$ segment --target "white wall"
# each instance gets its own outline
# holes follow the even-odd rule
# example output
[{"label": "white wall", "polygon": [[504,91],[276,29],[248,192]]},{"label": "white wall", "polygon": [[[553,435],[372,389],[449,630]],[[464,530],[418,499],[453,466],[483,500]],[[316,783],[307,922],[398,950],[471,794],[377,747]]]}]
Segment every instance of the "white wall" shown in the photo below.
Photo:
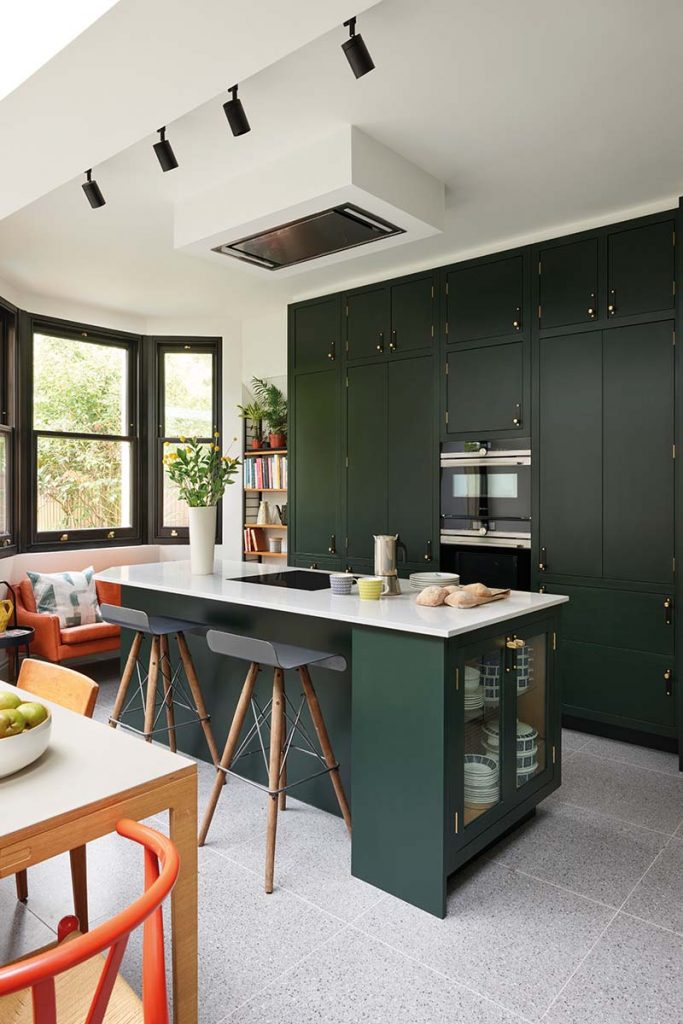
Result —
[{"label": "white wall", "polygon": [[277,378],[276,383],[281,387],[280,380],[286,379],[287,371],[287,309],[285,305],[278,312],[242,320],[242,380],[246,386],[253,376],[271,379]]}]

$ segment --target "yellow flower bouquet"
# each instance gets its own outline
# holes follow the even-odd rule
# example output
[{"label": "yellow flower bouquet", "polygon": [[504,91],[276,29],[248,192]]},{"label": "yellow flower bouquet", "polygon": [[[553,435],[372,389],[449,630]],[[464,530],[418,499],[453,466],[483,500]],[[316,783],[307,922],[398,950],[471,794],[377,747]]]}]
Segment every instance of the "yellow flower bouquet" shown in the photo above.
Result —
[{"label": "yellow flower bouquet", "polygon": [[[222,453],[217,431],[212,443],[200,442],[196,438],[188,439],[180,437],[180,443],[164,454],[163,463],[170,479],[178,488],[180,498],[191,507],[206,507],[215,506],[222,497],[228,485],[233,483],[240,463],[239,459]],[[171,444],[166,442],[167,449],[171,449]]]}]

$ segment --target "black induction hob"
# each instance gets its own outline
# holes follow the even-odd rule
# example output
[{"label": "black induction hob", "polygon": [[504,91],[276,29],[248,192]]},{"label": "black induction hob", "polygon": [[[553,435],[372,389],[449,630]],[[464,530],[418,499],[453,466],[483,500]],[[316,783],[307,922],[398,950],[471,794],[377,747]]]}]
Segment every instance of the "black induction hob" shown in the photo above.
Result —
[{"label": "black induction hob", "polygon": [[233,578],[228,581],[252,583],[289,589],[295,589],[307,591],[315,591],[330,588],[329,573],[304,570],[292,570],[287,572],[278,572]]}]

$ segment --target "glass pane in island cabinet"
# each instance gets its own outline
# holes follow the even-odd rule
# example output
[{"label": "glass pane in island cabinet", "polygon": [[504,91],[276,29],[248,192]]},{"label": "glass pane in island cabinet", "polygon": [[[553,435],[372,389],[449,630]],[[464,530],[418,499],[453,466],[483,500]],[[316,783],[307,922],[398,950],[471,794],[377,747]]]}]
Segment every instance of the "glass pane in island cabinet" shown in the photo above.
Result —
[{"label": "glass pane in island cabinet", "polygon": [[463,774],[464,796],[464,823],[466,827],[501,802],[501,749],[500,742],[501,684],[503,673],[503,658],[501,648],[492,645],[489,650],[485,650],[478,656],[464,663],[464,758]]},{"label": "glass pane in island cabinet", "polygon": [[514,638],[513,642],[516,646],[510,650],[512,671],[516,682],[516,726],[517,730],[516,747],[516,770],[517,788],[522,787],[545,770],[547,762],[547,745],[546,740],[547,716],[546,641],[546,636],[542,634],[522,640]]}]

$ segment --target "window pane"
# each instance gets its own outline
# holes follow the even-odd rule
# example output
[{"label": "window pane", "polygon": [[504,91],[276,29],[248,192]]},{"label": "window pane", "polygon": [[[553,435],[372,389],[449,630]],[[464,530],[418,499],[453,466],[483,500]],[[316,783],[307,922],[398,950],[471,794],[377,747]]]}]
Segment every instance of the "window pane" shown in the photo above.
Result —
[{"label": "window pane", "polygon": [[126,435],[130,432],[128,421],[128,396],[127,349],[116,345],[107,345],[35,334],[33,371],[34,375],[33,396],[34,409],[33,414],[34,428],[41,430]]},{"label": "window pane", "polygon": [[165,437],[212,437],[214,428],[213,407],[213,358],[211,353],[195,353],[184,351],[164,352],[164,421],[163,433]]},{"label": "window pane", "polygon": [[131,526],[132,464],[131,445],[127,442],[39,437],[38,442],[37,507],[37,526],[39,532],[60,530],[125,528]]},{"label": "window pane", "polygon": [[6,434],[2,433],[0,436],[0,534],[6,534],[9,529],[8,506],[8,478],[7,474],[8,468],[7,464],[8,444],[8,439]]}]

